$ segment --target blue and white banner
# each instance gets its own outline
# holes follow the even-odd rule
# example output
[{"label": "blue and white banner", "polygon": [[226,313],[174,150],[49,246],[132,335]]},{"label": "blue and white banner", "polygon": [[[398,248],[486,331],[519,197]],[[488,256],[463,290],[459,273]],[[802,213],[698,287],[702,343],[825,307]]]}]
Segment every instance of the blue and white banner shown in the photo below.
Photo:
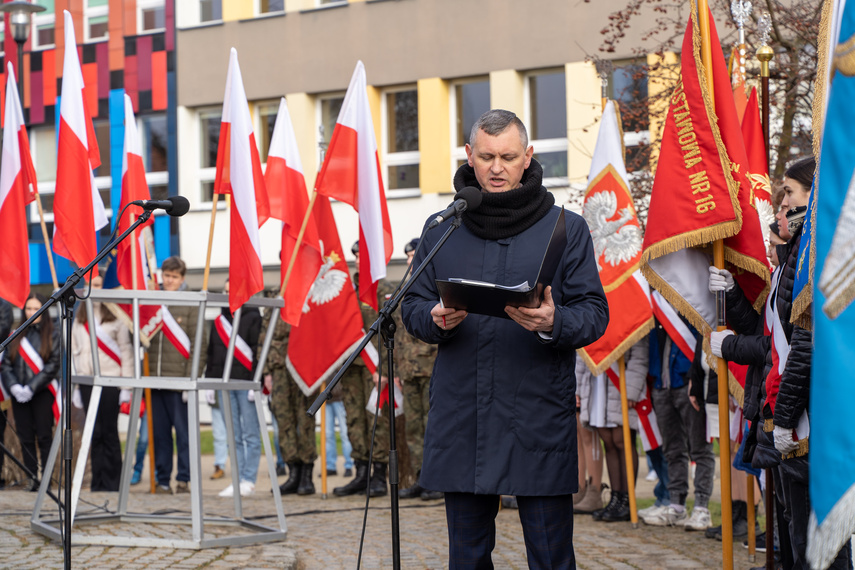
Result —
[{"label": "blue and white banner", "polygon": [[[851,126],[855,120],[855,15],[855,2],[838,1],[834,3],[831,31],[834,48],[829,99],[826,113],[819,170],[815,235],[816,243],[816,275],[814,293],[814,353],[812,361],[810,411],[812,433],[810,448],[810,480],[811,514],[808,541],[808,558],[813,568],[827,568],[843,544],[850,539],[855,528],[855,432],[851,424],[852,410],[855,394],[852,370],[855,354],[852,334],[855,329],[855,308],[842,306],[833,321],[824,309],[841,289],[825,286],[843,271],[853,272],[853,232],[852,215],[853,173],[855,169],[855,147],[851,140]],[[848,247],[838,241],[844,232],[848,232]],[[846,203],[850,214],[841,213]]]}]

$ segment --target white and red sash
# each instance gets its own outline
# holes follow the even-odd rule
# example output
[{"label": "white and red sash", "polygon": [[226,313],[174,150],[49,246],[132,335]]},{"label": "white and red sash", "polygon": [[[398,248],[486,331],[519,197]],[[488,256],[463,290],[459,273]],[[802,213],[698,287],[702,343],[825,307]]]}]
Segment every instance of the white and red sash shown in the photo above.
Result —
[{"label": "white and red sash", "polygon": [[[394,405],[395,417],[401,416],[404,412],[403,403],[404,405],[402,390],[396,385],[394,385]],[[366,408],[369,412],[374,413],[377,407],[378,389],[376,386],[372,390]],[[379,396],[381,410],[388,402],[388,390],[385,388]]]},{"label": "white and red sash", "polygon": [[[44,363],[42,357],[25,336],[21,338],[19,353],[34,374],[40,373],[44,367]],[[55,421],[59,421],[61,415],[62,405],[61,392],[59,388],[59,382],[53,378],[47,387],[54,396],[54,403],[52,407]]]},{"label": "white and red sash", "polygon": [[[247,369],[252,371],[253,363],[253,353],[247,342],[237,333],[236,338],[234,357]],[[214,327],[224,345],[228,348],[233,328],[232,325],[225,316],[221,314],[214,320]]]},{"label": "white and red sash", "polygon": [[169,310],[166,306],[162,306],[163,332],[167,339],[173,344],[176,349],[185,359],[189,359],[190,355],[190,349],[191,345],[189,337],[171,314]]},{"label": "white and red sash", "polygon": [[373,375],[377,370],[379,362],[379,353],[373,344],[370,341],[365,347],[360,355],[368,370]]},{"label": "white and red sash", "polygon": [[690,329],[680,317],[676,310],[673,307],[658,291],[654,290],[651,293],[651,301],[654,314],[660,323],[665,329],[672,341],[691,362],[694,358],[696,340]]},{"label": "white and red sash", "polygon": [[[639,425],[638,430],[642,440],[643,447],[646,452],[656,449],[662,445],[662,437],[659,430],[655,412],[651,401],[649,387],[645,385],[645,398],[636,402],[635,410],[637,412]],[[620,392],[619,375],[618,363],[614,363],[605,373],[618,391]]]},{"label": "white and red sash", "polygon": [[[766,401],[764,405],[768,404],[773,415],[778,394],[782,375],[787,363],[790,347],[781,323],[776,301],[778,289],[782,274],[781,265],[773,272],[772,281],[772,289],[766,300],[764,328],[765,334],[771,335],[771,345],[772,367],[766,379]],[[793,435],[796,441],[809,438],[810,426],[807,409],[801,415]]]},{"label": "white and red sash", "polygon": [[[96,323],[95,328],[95,332],[99,349],[121,367],[122,363],[121,352],[117,342],[105,332],[103,328]],[[83,324],[87,334],[90,332],[88,322]]]}]

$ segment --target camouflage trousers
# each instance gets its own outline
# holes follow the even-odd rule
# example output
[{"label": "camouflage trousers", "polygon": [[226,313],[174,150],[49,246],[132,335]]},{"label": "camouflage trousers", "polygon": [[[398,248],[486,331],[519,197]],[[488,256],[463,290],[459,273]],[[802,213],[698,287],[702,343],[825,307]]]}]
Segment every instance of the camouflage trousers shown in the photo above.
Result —
[{"label": "camouflage trousers", "polygon": [[406,433],[412,468],[416,474],[421,470],[423,457],[424,439],[428,416],[429,406],[429,398],[430,376],[416,376],[402,382],[404,398],[404,407],[406,419]]},{"label": "camouflage trousers", "polygon": [[285,463],[314,463],[317,456],[315,429],[315,418],[307,416],[306,411],[314,399],[306,397],[296,383],[284,373],[274,373],[271,397],[272,410],[278,424],[280,449]]},{"label": "camouflage trousers", "polygon": [[[340,382],[342,389],[342,398],[347,416],[348,435],[353,448],[351,456],[354,461],[368,462],[374,414],[366,409],[373,386],[371,376],[365,368],[353,366],[349,369],[342,378]],[[380,411],[374,442],[373,462],[388,463],[389,448],[390,444],[389,435],[389,406],[385,405]]]}]

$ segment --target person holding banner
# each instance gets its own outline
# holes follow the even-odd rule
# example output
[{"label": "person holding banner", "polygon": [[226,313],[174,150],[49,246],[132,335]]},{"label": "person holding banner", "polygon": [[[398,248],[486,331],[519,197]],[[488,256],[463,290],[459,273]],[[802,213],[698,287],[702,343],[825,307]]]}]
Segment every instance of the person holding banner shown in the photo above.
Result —
[{"label": "person holding banner", "polygon": [[[261,397],[254,390],[244,391],[231,390],[219,393],[230,399],[235,447],[235,453],[240,479],[237,489],[241,496],[248,496],[254,493],[261,452],[261,443],[257,411],[255,404],[255,397]],[[243,306],[235,344],[234,354],[229,379],[236,380],[252,380],[256,363],[255,356],[258,345],[261,322],[261,314],[257,308]],[[233,329],[233,315],[228,307],[223,307],[219,316],[212,322],[207,351],[207,367],[205,376],[209,378],[223,378],[227,351]],[[234,482],[218,494],[222,497],[233,497],[235,490]],[[217,392],[209,389],[206,394],[207,403],[212,404],[215,400]],[[225,280],[224,293],[229,294],[229,281]]]},{"label": "person holding banner", "polygon": [[[154,492],[162,494],[173,494],[170,484],[173,470],[173,449],[177,450],[176,493],[189,493],[190,470],[187,398],[186,394],[175,390],[153,389],[151,398],[157,486]],[[163,306],[163,327],[152,337],[149,348],[151,376],[190,378],[193,359],[191,339],[195,338],[198,313],[198,306],[175,306],[168,308]],[[161,267],[164,290],[173,292],[187,289],[185,280],[186,264],[176,255],[164,260]],[[199,372],[205,367],[206,353],[202,352],[199,361]],[[175,440],[172,435],[173,426],[175,430]],[[203,343],[207,343],[203,333]]]},{"label": "person holding banner", "polygon": [[[80,305],[76,312],[77,317],[72,327],[72,355],[75,373],[84,376],[94,376],[95,372],[90,337],[90,327],[94,326],[98,348],[97,353],[101,376],[134,376],[133,351],[128,329],[109,309],[105,303],[93,302],[94,319],[88,317],[85,303]],[[118,429],[119,410],[121,402],[130,402],[131,391],[103,385],[91,442],[91,466],[92,472],[91,491],[118,491],[122,464],[121,448]],[[82,385],[75,388],[71,401],[74,406],[88,411],[93,385]],[[100,275],[92,278],[92,289],[102,288],[103,279]]]},{"label": "person holding banner", "polygon": [[[12,407],[23,456],[23,462],[30,474],[38,475],[39,458],[43,469],[48,457],[52,440],[54,420],[59,421],[61,406],[61,399],[57,377],[60,371],[60,341],[58,328],[48,314],[43,314],[20,336],[9,345],[0,364],[0,376],[7,392],[12,395]],[[30,319],[47,300],[41,294],[30,292],[24,307],[24,319]],[[36,480],[30,479],[26,490],[36,491],[38,487]],[[42,473],[42,477],[51,475]]]},{"label": "person holding banner", "polygon": [[[454,178],[455,189],[480,188],[482,200],[479,208],[462,213],[462,225],[441,248],[402,301],[403,321],[410,334],[439,348],[431,380],[429,416],[426,429],[422,472],[418,483],[426,488],[444,492],[449,538],[449,568],[491,568],[500,495],[516,495],[529,564],[532,568],[576,568],[573,544],[573,494],[578,490],[575,381],[576,349],[589,345],[604,334],[609,320],[608,304],[599,277],[590,230],[583,217],[555,206],[555,198],[543,185],[543,169],[533,156],[524,124],[513,112],[496,109],[483,114],[473,125],[466,148],[468,162],[459,168]],[[536,308],[505,306],[505,317],[474,314],[441,303],[435,279],[463,278],[512,286],[536,278],[544,252],[563,213],[565,242],[559,252],[555,274]],[[412,263],[418,267],[453,223],[448,219],[427,233]]]}]

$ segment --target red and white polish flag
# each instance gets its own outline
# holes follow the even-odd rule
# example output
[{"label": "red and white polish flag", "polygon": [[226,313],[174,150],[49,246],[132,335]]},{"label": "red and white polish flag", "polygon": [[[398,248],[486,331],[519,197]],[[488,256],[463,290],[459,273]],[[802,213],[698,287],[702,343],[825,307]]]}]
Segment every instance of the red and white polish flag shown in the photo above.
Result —
[{"label": "red and white polish flag", "polygon": [[[81,267],[89,263],[97,253],[96,232],[108,223],[105,209],[95,183],[93,170],[100,165],[100,154],[92,122],[83,96],[84,82],[79,61],[72,17],[66,9],[64,13],[65,45],[58,143],[56,188],[54,202],[54,238],[53,249],[59,255],[72,261]],[[91,275],[97,275],[97,266]]]},{"label": "red and white polish flag", "polygon": [[0,250],[0,296],[18,307],[23,307],[29,292],[30,277],[27,227],[25,206],[36,198],[37,183],[29,149],[29,144],[20,103],[12,64],[8,62],[2,153],[0,160],[0,243],[4,244]]},{"label": "red and white polish flag", "polygon": [[262,290],[264,286],[261,258],[259,227],[269,218],[269,206],[262,170],[236,51],[233,47],[230,54],[217,159],[217,168],[214,191],[221,194],[231,194],[230,225],[229,304],[232,314],[253,295]]},{"label": "red and white polish flag", "polygon": [[[122,171],[122,188],[120,210],[132,201],[141,200],[150,200],[150,194],[145,175],[141,144],[130,97],[126,93],[124,99],[125,121],[125,132]],[[153,225],[153,217],[136,229],[131,236],[119,243],[117,255],[117,278],[125,289],[143,290],[147,288],[145,277],[147,273],[144,268],[145,250],[143,239],[143,228]],[[119,220],[117,230],[120,234],[128,229],[132,223],[132,219],[139,216],[139,209],[128,208]],[[134,281],[134,273],[132,248],[136,248],[136,281]]]},{"label": "red and white polish flag", "polygon": [[360,299],[377,310],[377,282],[386,276],[386,266],[391,258],[393,249],[392,234],[381,173],[375,134],[368,100],[366,75],[363,63],[358,61],[341,108],[315,188],[318,193],[349,204],[358,211],[360,232],[359,292]]},{"label": "red and white polish flag", "polygon": [[[286,100],[282,97],[280,104],[270,144],[265,175],[265,182],[270,204],[270,216],[282,221],[281,266],[280,285],[284,281],[309,204],[303,169]],[[285,304],[281,311],[281,318],[293,326],[299,325],[306,298],[324,261],[319,240],[317,225],[313,215],[309,217],[300,247],[288,283],[283,295]]]}]

